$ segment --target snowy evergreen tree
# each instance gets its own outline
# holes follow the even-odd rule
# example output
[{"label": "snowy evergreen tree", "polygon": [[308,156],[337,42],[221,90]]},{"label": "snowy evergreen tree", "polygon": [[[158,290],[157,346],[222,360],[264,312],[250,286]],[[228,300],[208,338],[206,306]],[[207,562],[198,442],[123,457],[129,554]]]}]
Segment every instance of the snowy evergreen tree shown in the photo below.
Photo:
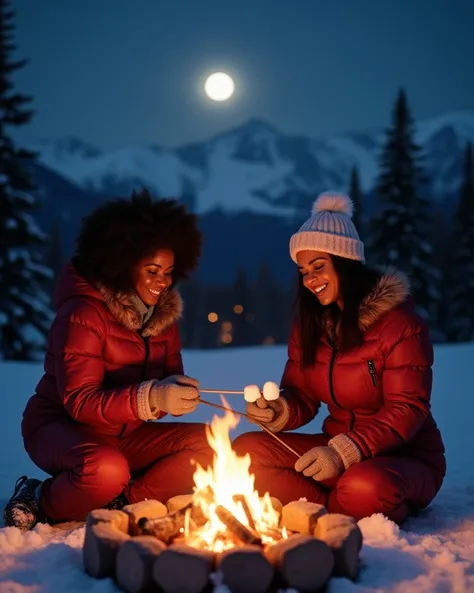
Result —
[{"label": "snowy evergreen tree", "polygon": [[15,49],[13,42],[14,29],[13,16],[9,0],[0,0],[0,356],[5,359],[34,360],[43,349],[51,317],[48,294],[44,288],[51,277],[50,270],[41,263],[41,249],[46,239],[33,220],[31,213],[36,206],[36,201],[32,193],[33,187],[25,164],[34,157],[28,151],[18,148],[7,133],[8,128],[27,124],[33,113],[26,107],[32,99],[14,91],[12,79],[14,72],[24,66],[25,61],[15,61],[12,56]]},{"label": "snowy evergreen tree", "polygon": [[451,260],[450,273],[447,284],[447,292],[446,297],[448,309],[448,338],[453,341],[468,341],[474,339],[474,175],[473,146],[470,142],[466,149],[464,165],[464,172],[459,203],[453,227],[453,235],[451,243]]},{"label": "snowy evergreen tree", "polygon": [[429,239],[430,223],[429,212],[430,204],[422,194],[427,182],[423,172],[421,148],[414,143],[414,124],[410,112],[405,93],[402,89],[398,95],[393,113],[391,128],[387,130],[386,139],[380,158],[380,170],[375,189],[377,203],[376,211],[372,220],[368,254],[373,263],[384,266],[393,266],[409,275],[412,293],[419,313],[429,321],[436,334],[438,327],[437,318],[439,299],[439,272],[433,264],[432,249]]},{"label": "snowy evergreen tree", "polygon": [[362,240],[363,240],[362,223],[362,202],[363,198],[360,186],[359,172],[356,166],[353,166],[351,170],[349,193],[349,195],[353,202],[354,208],[353,218],[352,219],[357,229]]},{"label": "snowy evergreen tree", "polygon": [[51,269],[52,277],[51,287],[53,290],[62,268],[64,264],[62,250],[61,227],[57,219],[50,224],[48,246],[45,253],[44,262]]}]

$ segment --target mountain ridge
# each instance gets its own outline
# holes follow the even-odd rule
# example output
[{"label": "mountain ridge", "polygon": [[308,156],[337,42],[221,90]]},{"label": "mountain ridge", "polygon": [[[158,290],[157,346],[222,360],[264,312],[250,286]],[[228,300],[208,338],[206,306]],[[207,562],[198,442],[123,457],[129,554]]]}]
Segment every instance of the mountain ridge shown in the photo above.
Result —
[{"label": "mountain ridge", "polygon": [[[384,128],[373,128],[368,131],[358,130],[325,138],[313,138],[299,134],[285,134],[274,124],[263,118],[253,117],[228,130],[212,136],[207,141],[190,143],[174,149],[169,149],[158,144],[128,146],[112,151],[102,151],[78,138],[68,137],[57,140],[29,143],[28,147],[37,152],[39,162],[86,191],[103,196],[129,194],[133,188],[146,187],[158,196],[194,195],[196,211],[202,215],[219,208],[226,213],[249,212],[287,217],[306,208],[318,193],[328,189],[348,191],[350,171],[353,166],[358,167],[363,192],[371,192],[377,175],[379,150],[384,137]],[[461,180],[463,154],[467,141],[474,142],[474,112],[449,112],[415,124],[416,139],[425,149],[427,174],[432,180],[429,196],[439,203],[456,192]]]}]

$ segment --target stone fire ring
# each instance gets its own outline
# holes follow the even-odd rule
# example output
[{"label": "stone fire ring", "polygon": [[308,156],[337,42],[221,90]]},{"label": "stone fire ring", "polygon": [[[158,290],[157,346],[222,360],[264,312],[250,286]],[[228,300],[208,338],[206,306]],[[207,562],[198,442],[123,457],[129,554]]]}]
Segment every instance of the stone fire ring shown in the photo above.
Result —
[{"label": "stone fire ring", "polygon": [[345,577],[352,580],[356,578],[360,565],[359,553],[362,547],[362,534],[356,522],[351,518],[343,515],[328,513],[324,506],[302,500],[292,502],[284,506],[276,499],[272,498],[273,507],[280,515],[280,527],[286,526],[289,537],[270,546],[241,545],[220,553],[197,549],[176,540],[166,543],[153,535],[141,535],[139,526],[146,518],[151,520],[175,514],[191,503],[192,495],[182,495],[170,499],[165,505],[153,499],[126,506],[121,510],[94,509],[88,516],[83,549],[83,561],[85,572],[96,579],[111,577],[120,589],[128,593],[147,593],[155,591],[166,593],[199,593],[212,590],[212,584],[223,583],[233,593],[262,593],[282,587],[292,588],[302,592],[316,591],[323,587],[332,576]]}]

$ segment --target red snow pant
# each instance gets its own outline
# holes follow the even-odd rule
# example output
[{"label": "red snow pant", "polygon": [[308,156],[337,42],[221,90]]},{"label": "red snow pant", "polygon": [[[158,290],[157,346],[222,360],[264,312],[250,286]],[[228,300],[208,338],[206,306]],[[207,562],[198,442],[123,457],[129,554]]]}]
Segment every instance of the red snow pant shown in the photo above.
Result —
[{"label": "red snow pant", "polygon": [[164,503],[172,496],[193,492],[194,460],[205,468],[212,463],[213,453],[207,442],[204,424],[192,423],[145,423],[122,438],[99,435],[94,431],[67,420],[62,420],[43,426],[25,441],[27,451],[33,462],[53,478],[44,482],[40,503],[45,514],[52,519],[68,520],[83,520],[91,510],[102,507],[124,491],[128,502],[133,503],[149,498],[156,499]]},{"label": "red snow pant", "polygon": [[[250,468],[255,475],[255,486],[260,495],[267,492],[281,500],[283,504],[302,498],[325,505],[329,512],[345,514],[353,517],[358,520],[376,513],[381,513],[396,523],[401,524],[411,512],[426,507],[434,498],[442,485],[443,475],[421,461],[413,458],[384,456],[369,459],[356,464],[347,469],[340,478],[319,482],[305,476],[294,469],[296,457],[269,435],[261,432],[248,432],[236,438],[233,447],[240,456],[250,452],[252,462]],[[313,447],[327,445],[329,437],[321,434],[313,435],[297,433],[284,433],[277,435],[301,455]]]}]

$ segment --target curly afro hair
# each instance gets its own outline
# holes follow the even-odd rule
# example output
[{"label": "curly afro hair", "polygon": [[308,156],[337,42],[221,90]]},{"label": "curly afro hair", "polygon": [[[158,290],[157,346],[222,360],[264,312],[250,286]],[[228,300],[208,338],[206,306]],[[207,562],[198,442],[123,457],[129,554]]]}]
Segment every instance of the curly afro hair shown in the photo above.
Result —
[{"label": "curly afro hair", "polygon": [[202,235],[197,225],[197,217],[186,210],[185,206],[175,199],[166,199],[154,200],[146,189],[138,193],[134,191],[130,199],[112,199],[101,205],[85,218],[77,238],[74,264],[79,273],[91,283],[100,284],[116,292],[127,292],[132,289],[131,280],[132,270],[141,259],[151,255],[160,249],[170,249],[175,255],[175,266],[173,274],[173,284],[188,277],[198,264],[202,247]]}]

